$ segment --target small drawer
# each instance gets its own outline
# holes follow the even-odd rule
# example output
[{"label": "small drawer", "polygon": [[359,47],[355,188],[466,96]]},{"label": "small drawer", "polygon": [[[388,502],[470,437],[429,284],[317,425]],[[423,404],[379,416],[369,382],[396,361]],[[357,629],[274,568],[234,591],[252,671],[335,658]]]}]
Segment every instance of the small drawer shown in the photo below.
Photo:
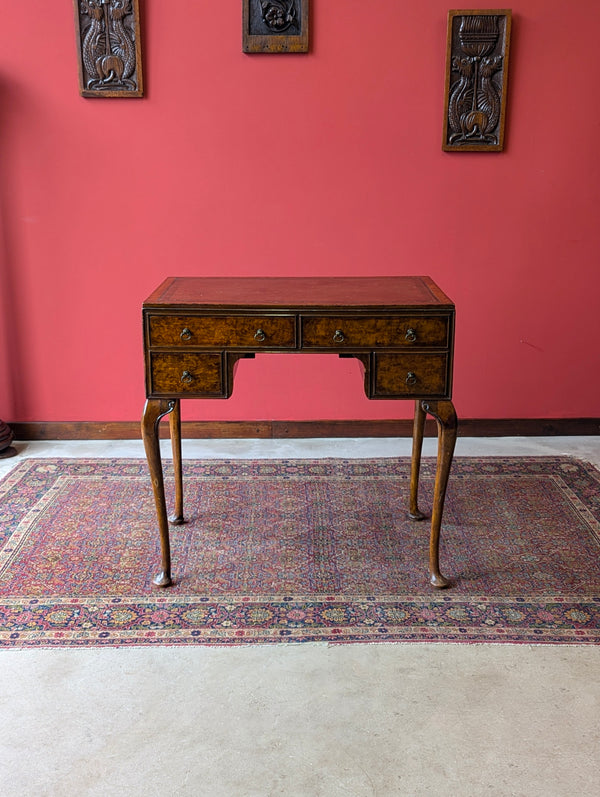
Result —
[{"label": "small drawer", "polygon": [[447,347],[449,337],[449,318],[445,316],[426,316],[422,317],[408,316],[342,317],[317,316],[311,317],[301,318],[301,339],[303,348],[365,348],[417,346]]},{"label": "small drawer", "polygon": [[373,382],[372,398],[411,397],[422,397],[437,398],[450,397],[451,389],[451,378],[448,367],[448,354],[429,354],[425,353],[405,354],[384,354],[374,355]]},{"label": "small drawer", "polygon": [[222,355],[218,353],[162,353],[150,352],[149,395],[161,395],[172,396],[183,395],[209,397],[221,397],[225,395]]},{"label": "small drawer", "polygon": [[267,348],[295,348],[295,316],[190,316],[150,315],[148,319],[149,345],[153,347],[187,347],[210,348]]}]

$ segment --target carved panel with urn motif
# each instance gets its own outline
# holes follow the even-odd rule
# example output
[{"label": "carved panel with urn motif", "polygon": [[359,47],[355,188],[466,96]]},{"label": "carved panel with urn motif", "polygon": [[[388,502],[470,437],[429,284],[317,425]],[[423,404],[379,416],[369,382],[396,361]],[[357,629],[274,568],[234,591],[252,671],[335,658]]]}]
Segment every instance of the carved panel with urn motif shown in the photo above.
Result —
[{"label": "carved panel with urn motif", "polygon": [[142,97],[143,91],[139,13],[138,0],[74,0],[75,22],[79,63],[80,93],[86,97]]},{"label": "carved panel with urn motif", "polygon": [[506,9],[496,10],[449,10],[448,21],[444,125],[442,148],[446,151],[499,151],[503,149],[504,137],[508,66],[512,11]]}]

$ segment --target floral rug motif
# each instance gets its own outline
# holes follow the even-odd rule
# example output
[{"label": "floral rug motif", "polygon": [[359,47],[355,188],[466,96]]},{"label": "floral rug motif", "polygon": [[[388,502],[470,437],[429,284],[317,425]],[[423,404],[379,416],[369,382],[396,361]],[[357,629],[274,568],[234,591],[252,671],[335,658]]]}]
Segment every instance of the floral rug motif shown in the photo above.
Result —
[{"label": "floral rug motif", "polygon": [[[499,458],[455,458],[450,478],[442,530],[441,569],[453,582],[447,591],[430,588],[427,578],[429,522],[412,522],[407,516],[410,463],[409,459],[364,459],[184,461],[185,525],[171,527],[174,585],[164,591],[151,584],[160,562],[160,547],[148,469],[144,460],[24,459],[0,482],[0,647],[172,645],[325,642],[482,642],[599,644],[600,640],[600,473],[592,465],[565,457]],[[431,505],[436,461],[423,460],[419,505],[427,513]],[[164,463],[168,500],[173,494],[171,463]]]}]

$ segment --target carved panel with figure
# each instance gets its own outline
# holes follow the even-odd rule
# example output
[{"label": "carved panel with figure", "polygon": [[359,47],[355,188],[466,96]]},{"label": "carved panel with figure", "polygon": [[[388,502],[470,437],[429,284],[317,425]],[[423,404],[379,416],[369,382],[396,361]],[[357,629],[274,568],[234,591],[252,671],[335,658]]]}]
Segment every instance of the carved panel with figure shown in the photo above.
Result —
[{"label": "carved panel with figure", "polygon": [[504,135],[510,36],[512,15],[510,9],[496,10],[453,10],[448,13],[448,24],[444,126],[442,148],[446,151],[502,151],[504,144]]},{"label": "carved panel with figure", "polygon": [[75,21],[79,62],[80,94],[86,97],[142,97],[143,90],[139,11],[138,0],[74,0]]}]

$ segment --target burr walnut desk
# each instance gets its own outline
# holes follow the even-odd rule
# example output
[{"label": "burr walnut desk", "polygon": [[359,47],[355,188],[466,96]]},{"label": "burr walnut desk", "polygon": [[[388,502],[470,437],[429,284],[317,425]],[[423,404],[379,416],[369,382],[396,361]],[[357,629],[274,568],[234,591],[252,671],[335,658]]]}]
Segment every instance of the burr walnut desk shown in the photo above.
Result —
[{"label": "burr walnut desk", "polygon": [[[409,516],[417,521],[425,517],[418,508],[417,497],[424,424],[428,412],[437,420],[438,452],[431,523],[429,558],[430,583],[437,588],[449,585],[439,568],[439,540],[445,494],[457,433],[457,419],[451,400],[455,306],[429,277],[321,278],[214,278],[178,277],[166,279],[143,304],[145,371],[147,399],[142,420],[142,433],[152,481],[161,542],[162,566],[153,583],[164,588],[172,583],[169,532],[169,523],[183,524],[180,399],[229,398],[233,390],[235,362],[260,352],[327,353],[358,359],[364,365],[364,388],[368,399],[411,399],[415,401],[409,507]],[[169,413],[175,477],[175,515],[167,517],[159,439],[159,420]],[[264,388],[276,391],[276,384]]]}]

